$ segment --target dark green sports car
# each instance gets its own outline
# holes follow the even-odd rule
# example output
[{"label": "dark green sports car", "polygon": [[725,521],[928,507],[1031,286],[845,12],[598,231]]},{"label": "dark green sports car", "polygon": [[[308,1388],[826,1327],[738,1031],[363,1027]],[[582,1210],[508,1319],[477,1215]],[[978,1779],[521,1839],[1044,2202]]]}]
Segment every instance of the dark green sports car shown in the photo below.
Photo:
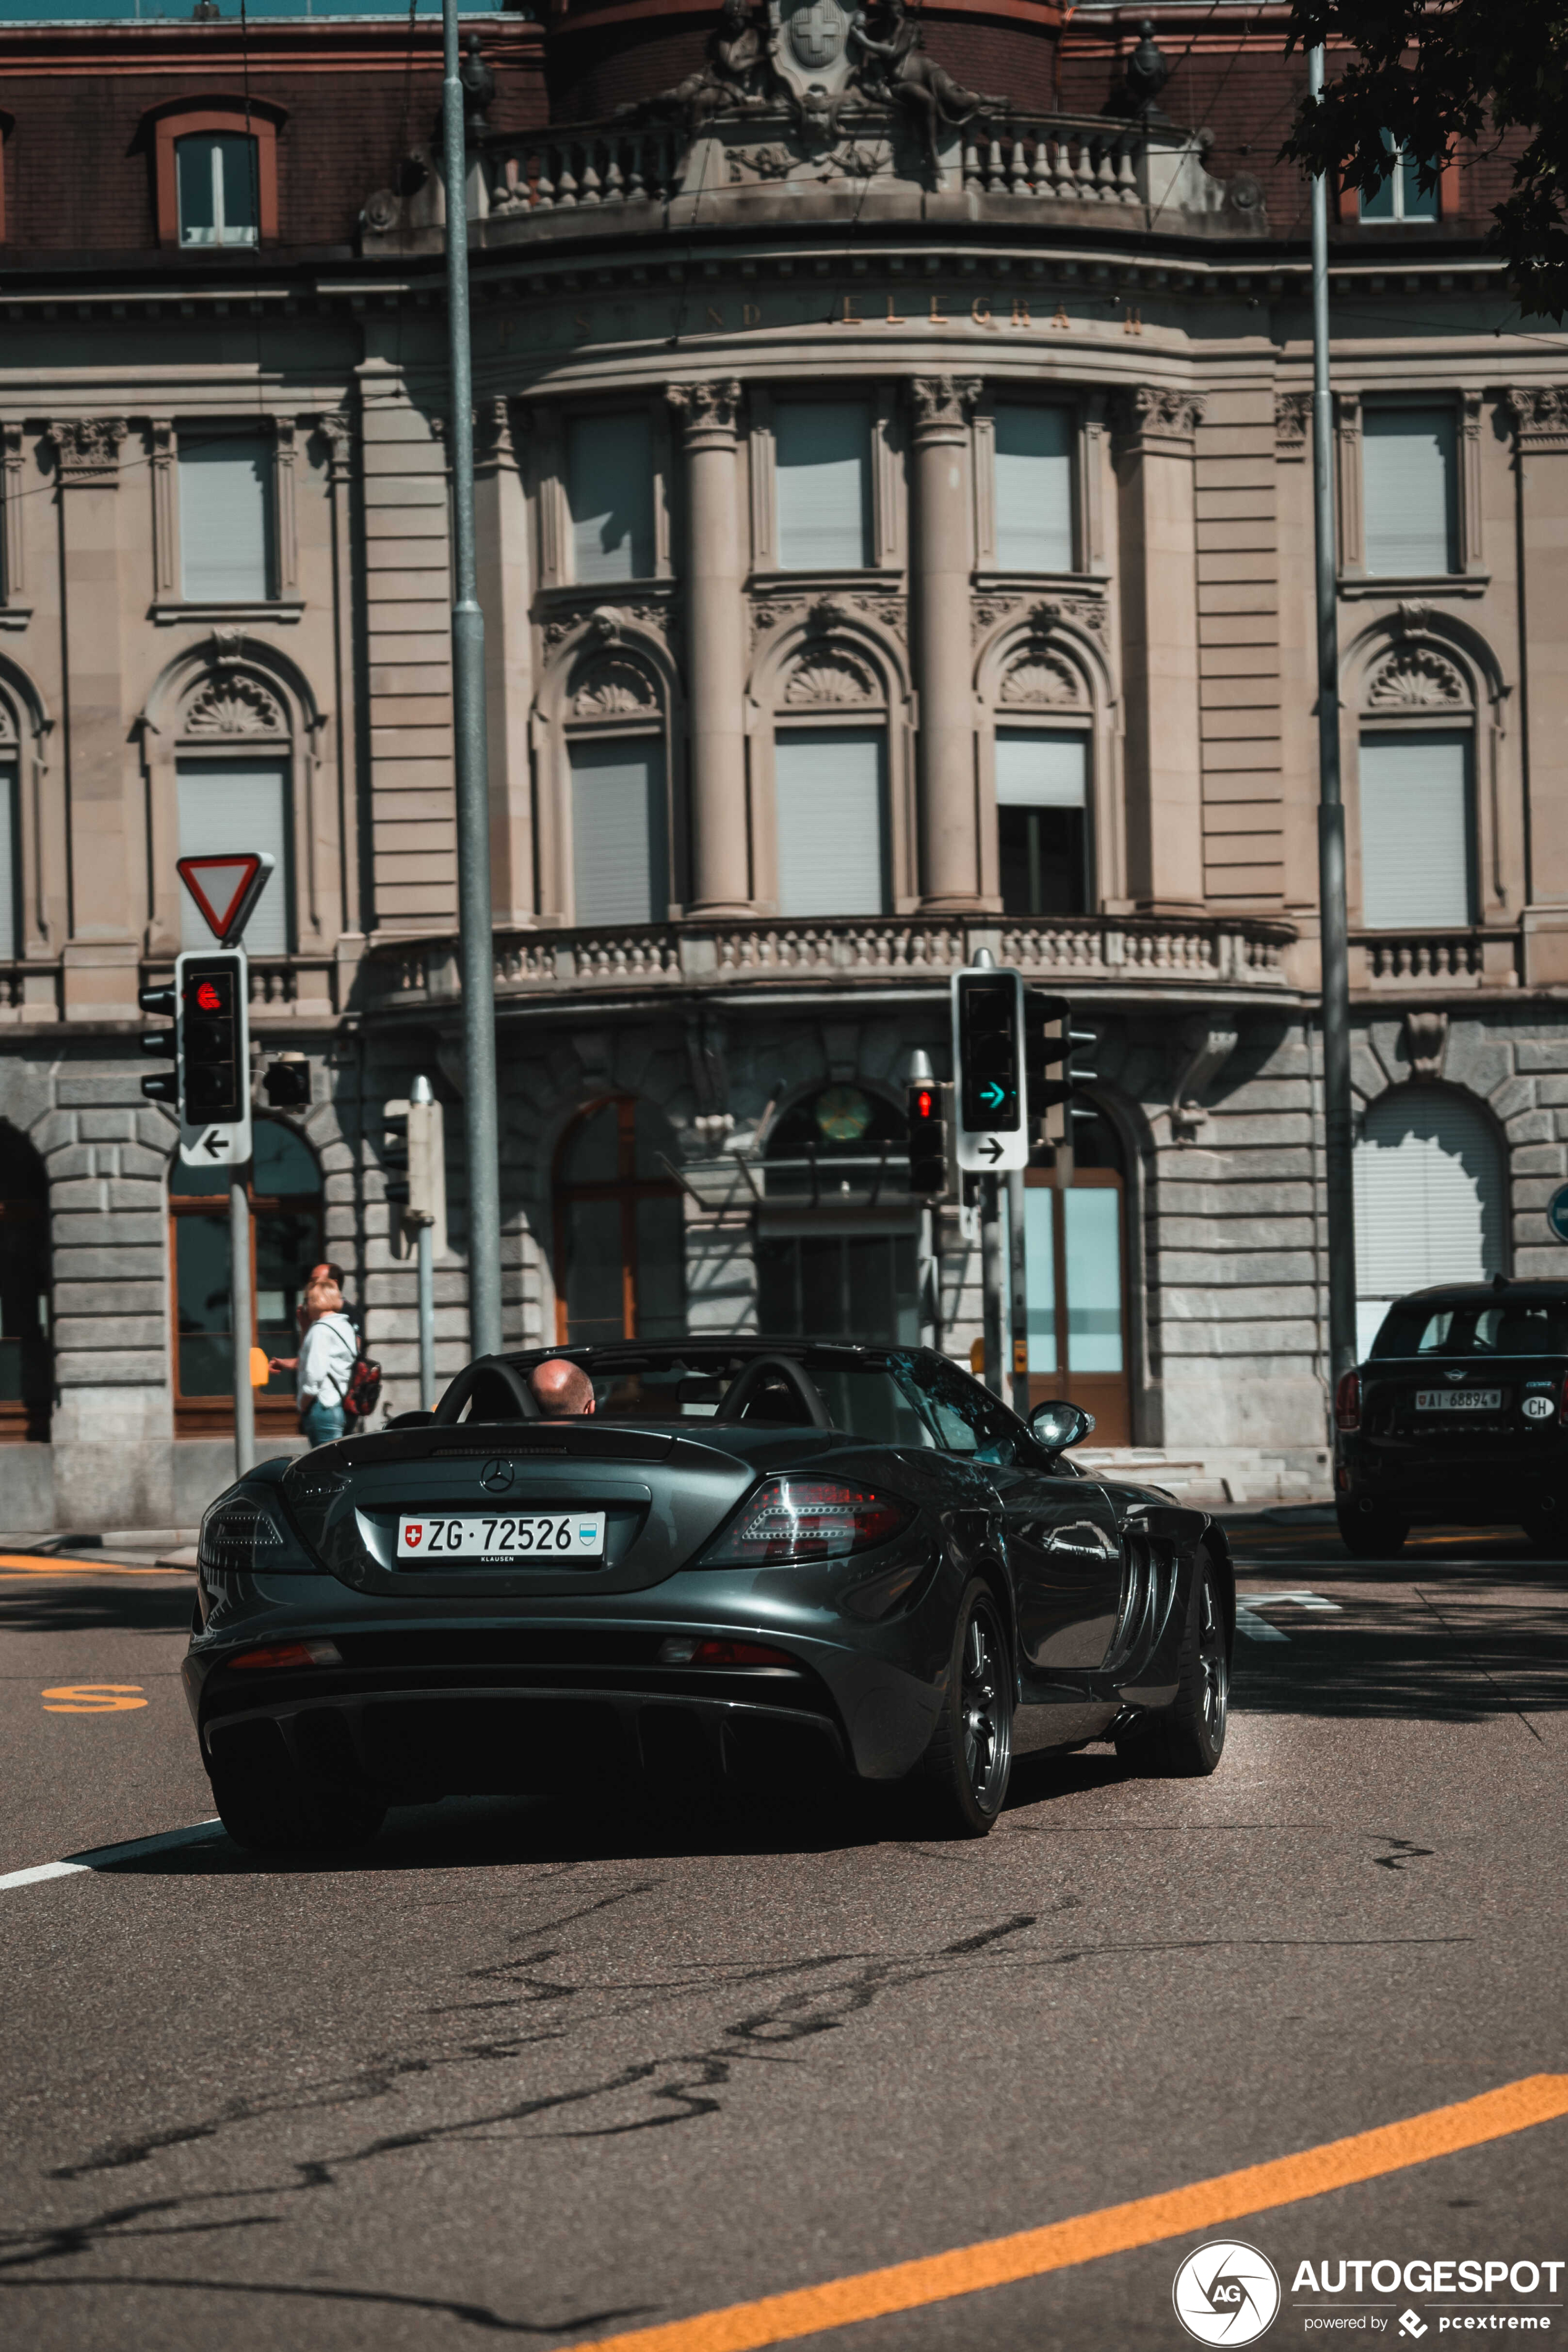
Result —
[{"label": "dark green sports car", "polygon": [[776,1790],[817,1772],[909,1784],[931,1831],[984,1835],[1002,1809],[1014,1755],[1109,1737],[1140,1769],[1182,1775],[1212,1772],[1223,1749],[1235,1612],[1233,1574],[1222,1528],[1160,1491],[1082,1475],[1065,1453],[1092,1424],[1072,1404],[1042,1404],[1027,1426],[938,1353],[804,1341],[695,1339],[495,1355],[469,1365],[430,1413],[257,1468],[214,1502],[200,1532],[198,1615],[184,1676],[218,1811],[237,1840],[261,1848],[353,1843],[375,1833],[388,1806],[461,1794],[547,1792],[614,1798],[642,1778],[750,1776]]}]

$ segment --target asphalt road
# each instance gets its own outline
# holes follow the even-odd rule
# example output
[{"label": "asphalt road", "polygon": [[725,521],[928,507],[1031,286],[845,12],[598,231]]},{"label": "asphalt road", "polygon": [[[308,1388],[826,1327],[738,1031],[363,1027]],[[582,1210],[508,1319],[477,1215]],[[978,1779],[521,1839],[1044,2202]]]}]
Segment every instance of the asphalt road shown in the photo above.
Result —
[{"label": "asphalt road", "polygon": [[[1278,1522],[1236,1530],[1245,1594],[1266,1596],[1241,1643],[1228,1753],[1206,1783],[1129,1780],[1107,1748],[1019,1769],[1004,1823],[984,1844],[910,1843],[885,1809],[726,1824],[588,1819],[555,1806],[473,1802],[402,1814],[353,1862],[257,1862],[217,1833],[0,1890],[0,2337],[20,2347],[469,2347],[502,2339],[582,2344],[991,2240],[1266,2163],[1568,2066],[1564,1780],[1568,1759],[1568,1570],[1515,1559],[1505,1538],[1435,1538],[1394,1569],[1352,1567],[1323,1528]],[[934,2302],[791,2340],[852,2352],[1182,2346],[1172,2278],[1189,2250],[1233,2235],[1272,2260],[1284,2297],[1268,2342],[1322,2340],[1325,2315],[1402,2346],[1465,2315],[1547,2317],[1561,2335],[1568,2275],[1479,2295],[1296,2290],[1300,2263],[1568,2259],[1568,2116],[1319,2194],[958,2297],[942,2272]],[[198,1824],[212,1811],[176,1675],[192,1600],[185,1577],[64,1573],[44,1567],[0,1575],[0,1874]],[[673,2339],[711,2352],[746,2332]]]}]

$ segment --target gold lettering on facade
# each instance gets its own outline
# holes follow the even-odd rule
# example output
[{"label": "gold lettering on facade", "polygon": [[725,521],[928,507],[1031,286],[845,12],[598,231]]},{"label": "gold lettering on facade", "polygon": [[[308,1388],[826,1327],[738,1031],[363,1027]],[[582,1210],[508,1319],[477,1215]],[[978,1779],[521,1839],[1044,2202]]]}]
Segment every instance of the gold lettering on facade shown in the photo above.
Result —
[{"label": "gold lettering on facade", "polygon": [[1140,310],[1130,306],[1125,311],[1123,322],[1123,333],[1132,335],[1142,335],[1142,331]]},{"label": "gold lettering on facade", "polygon": [[590,340],[592,335],[591,321],[586,314],[574,313],[574,329],[581,340]]},{"label": "gold lettering on facade", "polygon": [[860,298],[846,292],[842,298],[842,310],[836,323],[853,324],[865,323],[857,306]]},{"label": "gold lettering on facade", "polygon": [[985,326],[992,324],[992,306],[988,298],[977,295],[972,302],[971,310],[972,320],[977,325]]},{"label": "gold lettering on facade", "polygon": [[742,327],[747,328],[755,328],[761,325],[761,311],[758,305],[746,301],[742,306]]},{"label": "gold lettering on facade", "polygon": [[1029,327],[1032,323],[1027,300],[1016,294],[1013,299],[1010,323],[1015,327]]},{"label": "gold lettering on facade", "polygon": [[707,307],[707,323],[711,328],[721,330],[725,326],[721,310],[710,305]]},{"label": "gold lettering on facade", "polygon": [[1063,307],[1059,304],[1050,322],[1052,329],[1057,330],[1070,331],[1071,323]]},{"label": "gold lettering on facade", "polygon": [[939,303],[942,298],[934,293],[931,296],[929,321],[931,325],[942,325],[951,322],[946,315],[939,310]]},{"label": "gold lettering on facade", "polygon": [[889,325],[901,324],[906,322],[902,316],[897,313],[895,308],[895,298],[890,289],[887,295],[887,308],[886,323]]}]

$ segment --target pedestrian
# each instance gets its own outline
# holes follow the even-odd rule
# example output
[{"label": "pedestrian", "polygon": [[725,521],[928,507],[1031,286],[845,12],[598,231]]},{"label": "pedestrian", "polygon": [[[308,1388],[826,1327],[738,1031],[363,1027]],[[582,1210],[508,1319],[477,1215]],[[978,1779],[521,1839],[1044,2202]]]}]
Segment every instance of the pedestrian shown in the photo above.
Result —
[{"label": "pedestrian", "polygon": [[314,1445],[325,1444],[343,1436],[346,1427],[345,1402],[354,1372],[359,1349],[353,1326],[343,1310],[341,1289],[335,1281],[312,1281],[307,1287],[305,1302],[310,1318],[297,1360],[296,1387],[300,1428]]}]

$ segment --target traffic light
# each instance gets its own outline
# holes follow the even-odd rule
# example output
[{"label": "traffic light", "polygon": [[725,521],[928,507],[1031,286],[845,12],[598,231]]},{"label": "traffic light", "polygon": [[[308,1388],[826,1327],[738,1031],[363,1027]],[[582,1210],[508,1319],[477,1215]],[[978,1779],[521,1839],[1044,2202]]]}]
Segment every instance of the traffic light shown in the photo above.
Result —
[{"label": "traffic light", "polygon": [[1012,1132],[1021,1125],[1020,1063],[1018,1026],[1018,983],[1016,974],[996,971],[966,971],[957,975],[957,994],[963,1127],[973,1132]]},{"label": "traffic light", "polygon": [[[1027,1118],[1037,1141],[1059,1149],[1070,1145],[1072,1117],[1091,1115],[1085,1109],[1075,1110],[1071,1098],[1078,1086],[1096,1074],[1070,1067],[1070,1056],[1075,1045],[1093,1043],[1092,1034],[1072,1029],[1069,1001],[1032,987],[1024,992]],[[1061,1065],[1059,1076],[1049,1075],[1056,1065]]]},{"label": "traffic light", "polygon": [[[140,1081],[142,1094],[150,1100],[177,1107],[180,1098],[179,1032],[178,1026],[143,1032],[138,1044],[143,1056],[165,1056],[176,1065],[173,1069],[144,1075]],[[141,989],[138,999],[140,1010],[154,1017],[165,1017],[177,1022],[179,1003],[177,989],[171,985]]]},{"label": "traffic light", "polygon": [[246,1119],[248,1099],[248,1081],[244,958],[240,950],[184,955],[180,960],[182,1111],[188,1124],[234,1125]]},{"label": "traffic light", "polygon": [[910,1084],[907,1090],[907,1122],[910,1192],[913,1194],[937,1199],[949,1190],[948,1145],[948,1088],[930,1081]]},{"label": "traffic light", "polygon": [[388,1172],[385,1195],[395,1210],[391,1235],[395,1256],[406,1255],[409,1243],[421,1226],[431,1227],[435,1253],[440,1256],[447,1248],[444,1113],[426,1077],[415,1077],[410,1098],[391,1100],[384,1104],[384,1136],[382,1157]]}]

